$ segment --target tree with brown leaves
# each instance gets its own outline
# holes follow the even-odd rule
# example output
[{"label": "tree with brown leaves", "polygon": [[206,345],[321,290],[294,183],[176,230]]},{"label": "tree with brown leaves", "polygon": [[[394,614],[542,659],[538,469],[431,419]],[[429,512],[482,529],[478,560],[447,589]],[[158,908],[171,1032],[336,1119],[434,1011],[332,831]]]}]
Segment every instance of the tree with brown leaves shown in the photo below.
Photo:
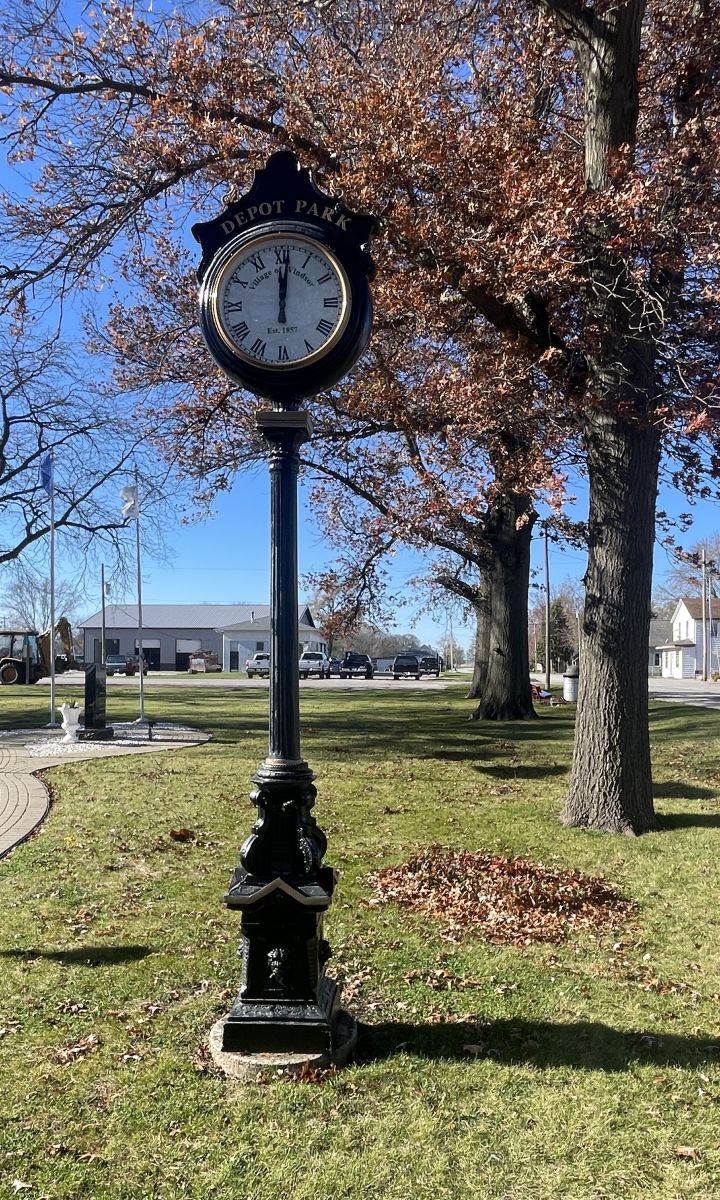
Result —
[{"label": "tree with brown leaves", "polygon": [[[102,272],[116,271],[135,295],[111,313],[110,334],[125,371],[162,389],[170,356],[186,384],[184,421],[204,439],[208,413],[217,412],[212,436],[235,435],[248,405],[220,384],[200,355],[192,312],[191,266],[182,236],[188,214],[216,210],[229,184],[242,187],[270,149],[287,146],[318,167],[327,186],[382,217],[377,294],[379,349],[386,331],[400,350],[389,376],[427,358],[430,384],[396,427],[413,431],[397,482],[402,492],[418,466],[446,484],[442,463],[471,443],[478,450],[456,495],[456,513],[488,525],[509,584],[520,586],[512,535],[531,521],[532,499],[553,483],[552,463],[562,446],[577,438],[586,456],[590,488],[583,666],[573,769],[565,822],[636,833],[654,826],[648,732],[646,662],[655,499],[662,448],[682,459],[688,484],[717,465],[718,225],[716,206],[720,60],[712,0],[543,0],[325,5],[232,2],[202,21],[177,12],[152,17],[104,0],[78,31],[65,25],[60,9],[25,3],[6,32],[0,84],[5,88],[6,142],[21,162],[35,156],[35,193],[8,201],[2,226],[10,251],[0,281],[8,300],[21,302],[28,292],[95,283]],[[397,402],[387,378],[365,368],[337,398],[338,410],[378,425]],[[473,431],[457,445],[448,411]],[[422,507],[427,520],[437,499],[430,478]]]}]

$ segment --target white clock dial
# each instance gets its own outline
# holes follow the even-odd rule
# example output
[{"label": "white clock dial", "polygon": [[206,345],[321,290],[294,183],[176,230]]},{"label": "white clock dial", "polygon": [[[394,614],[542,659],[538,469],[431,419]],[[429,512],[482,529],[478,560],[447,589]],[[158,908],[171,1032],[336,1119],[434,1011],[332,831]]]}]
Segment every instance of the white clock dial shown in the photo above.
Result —
[{"label": "white clock dial", "polygon": [[344,270],[333,254],[319,243],[300,235],[278,233],[260,237],[238,249],[230,258],[220,273],[212,301],[217,330],[233,351],[251,363],[277,369],[304,365],[325,354],[339,339],[347,322],[349,311],[349,286]]}]

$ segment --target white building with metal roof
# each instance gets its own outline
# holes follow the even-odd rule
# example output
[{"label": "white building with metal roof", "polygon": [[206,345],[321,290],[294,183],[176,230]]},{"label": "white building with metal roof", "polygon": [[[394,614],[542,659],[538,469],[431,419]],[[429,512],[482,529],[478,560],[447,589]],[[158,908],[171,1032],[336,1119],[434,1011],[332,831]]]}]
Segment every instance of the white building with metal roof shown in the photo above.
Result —
[{"label": "white building with metal roof", "polygon": [[[151,669],[186,671],[190,656],[202,650],[215,654],[227,671],[243,670],[248,657],[259,650],[269,650],[270,634],[270,605],[232,604],[143,604],[143,651]],[[138,606],[131,604],[107,604],[105,610],[106,654],[136,655],[139,643]],[[316,627],[309,605],[298,605],[298,629],[301,650],[326,650],[326,641]],[[79,623],[84,639],[84,656],[87,663],[101,660],[101,610]]]}]

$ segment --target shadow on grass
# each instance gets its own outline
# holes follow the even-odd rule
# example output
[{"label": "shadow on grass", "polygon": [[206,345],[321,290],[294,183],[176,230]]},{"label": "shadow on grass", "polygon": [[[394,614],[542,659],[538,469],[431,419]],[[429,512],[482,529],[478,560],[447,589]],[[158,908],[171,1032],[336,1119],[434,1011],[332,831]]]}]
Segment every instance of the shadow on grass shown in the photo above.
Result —
[{"label": "shadow on grass", "polygon": [[525,1064],[543,1068],[567,1067],[620,1073],[638,1064],[671,1066],[691,1069],[702,1063],[720,1058],[720,1040],[716,1039],[613,1029],[605,1024],[590,1022],[562,1024],[516,1020],[500,1020],[480,1026],[471,1023],[420,1025],[389,1022],[371,1026],[361,1024],[357,1058],[363,1063],[391,1058],[401,1051],[425,1059],[455,1059],[467,1062],[482,1058],[507,1065]]},{"label": "shadow on grass", "polygon": [[64,965],[81,965],[88,966],[111,965],[140,960],[152,952],[150,947],[139,945],[119,946],[88,946],[59,950],[44,950],[36,948],[16,948],[0,951],[0,958],[16,958],[28,961],[40,958],[58,962]]},{"label": "shadow on grass", "polygon": [[659,832],[676,830],[686,828],[720,828],[720,813],[656,813],[657,825]]},{"label": "shadow on grass", "polygon": [[486,775],[500,779],[509,779],[513,778],[533,780],[537,780],[552,776],[567,775],[570,765],[545,764],[531,765],[524,764],[510,765],[494,765],[486,766],[478,763],[476,769]]},{"label": "shadow on grass", "polygon": [[655,798],[666,798],[697,799],[712,798],[716,796],[716,791],[700,786],[671,781],[661,784],[654,784],[653,789]]}]

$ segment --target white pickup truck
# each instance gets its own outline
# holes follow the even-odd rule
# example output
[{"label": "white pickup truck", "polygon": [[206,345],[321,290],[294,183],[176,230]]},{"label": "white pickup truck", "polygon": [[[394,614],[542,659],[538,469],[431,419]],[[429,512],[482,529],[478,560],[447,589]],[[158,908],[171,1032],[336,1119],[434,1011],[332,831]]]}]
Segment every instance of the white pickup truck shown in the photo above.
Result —
[{"label": "white pickup truck", "polygon": [[330,677],[330,659],[322,652],[304,652],[301,656],[299,662],[299,674],[301,679],[305,679],[312,675],[316,675],[321,679],[325,679]]},{"label": "white pickup truck", "polygon": [[270,657],[268,652],[256,652],[252,657],[247,659],[245,665],[245,669],[249,678],[253,678],[255,675],[269,677],[269,673]]}]

